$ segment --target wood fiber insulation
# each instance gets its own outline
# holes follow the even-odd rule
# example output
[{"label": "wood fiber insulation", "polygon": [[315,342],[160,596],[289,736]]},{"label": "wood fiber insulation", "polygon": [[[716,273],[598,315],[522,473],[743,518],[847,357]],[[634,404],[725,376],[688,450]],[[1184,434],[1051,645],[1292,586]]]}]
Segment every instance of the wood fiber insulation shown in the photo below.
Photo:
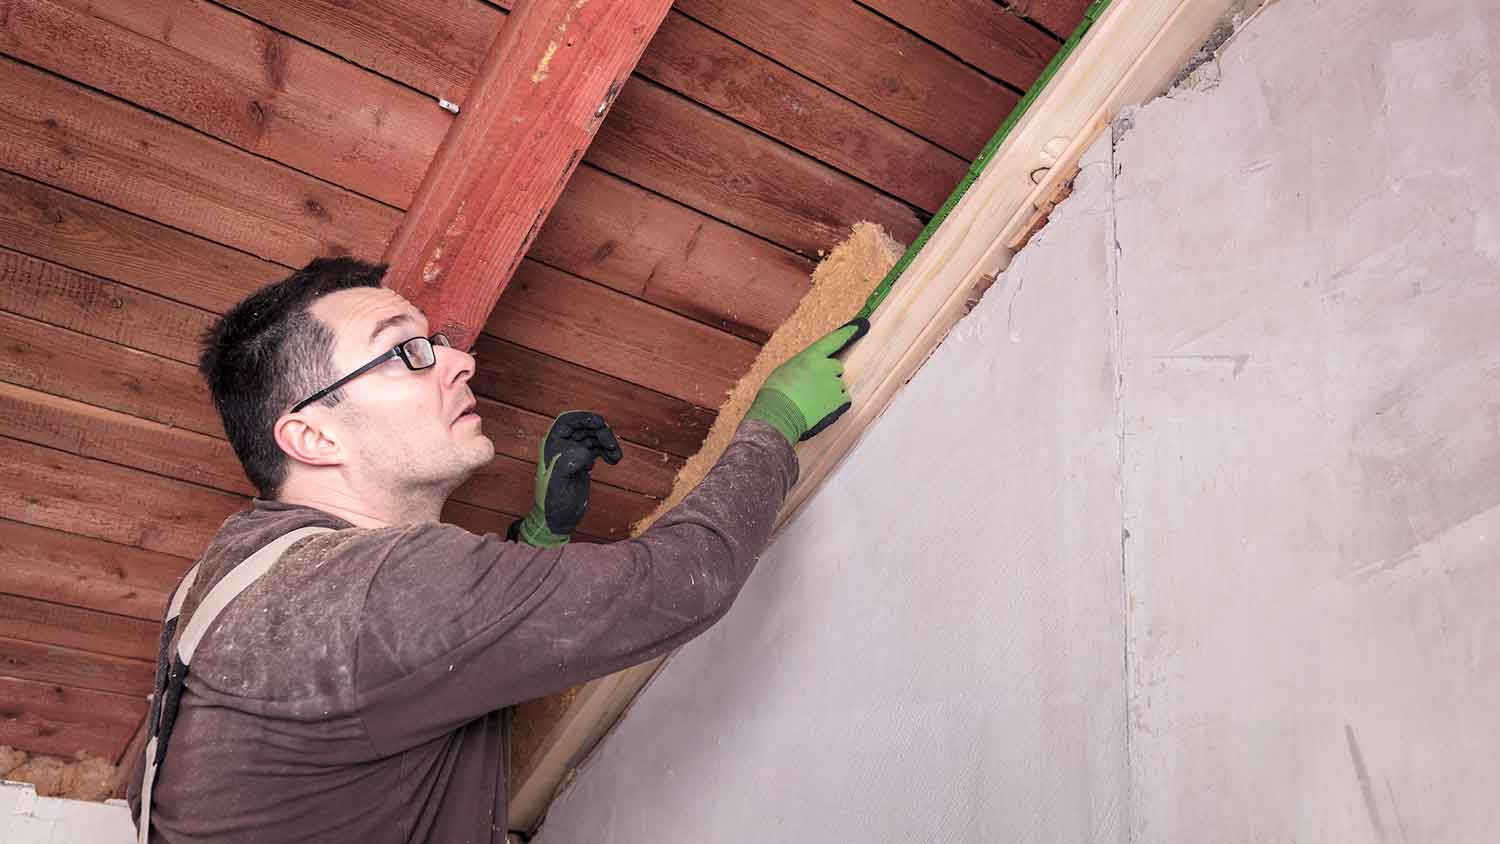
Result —
[{"label": "wood fiber insulation", "polygon": [[699,452],[688,460],[677,475],[671,493],[651,514],[634,525],[632,533],[637,535],[677,504],[702,480],[724,451],[762,384],[774,369],[824,335],[855,317],[870,293],[900,257],[904,248],[875,223],[861,222],[854,226],[851,235],[828,254],[813,272],[811,288],[785,323],[773,333],[748,371],[731,390]]}]

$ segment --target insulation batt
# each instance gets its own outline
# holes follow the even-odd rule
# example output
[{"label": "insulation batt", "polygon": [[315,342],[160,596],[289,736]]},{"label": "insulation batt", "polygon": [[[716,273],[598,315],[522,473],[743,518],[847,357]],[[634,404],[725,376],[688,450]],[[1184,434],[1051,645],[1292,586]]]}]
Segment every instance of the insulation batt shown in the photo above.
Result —
[{"label": "insulation batt", "polygon": [[638,535],[675,505],[698,484],[720,457],[764,381],[774,369],[818,339],[853,318],[871,293],[905,250],[878,225],[869,221],[854,224],[850,237],[835,247],[815,268],[810,289],[790,316],[771,336],[748,371],[731,390],[699,452],[687,461],[676,477],[671,494],[650,515],[633,525],[633,535]]}]

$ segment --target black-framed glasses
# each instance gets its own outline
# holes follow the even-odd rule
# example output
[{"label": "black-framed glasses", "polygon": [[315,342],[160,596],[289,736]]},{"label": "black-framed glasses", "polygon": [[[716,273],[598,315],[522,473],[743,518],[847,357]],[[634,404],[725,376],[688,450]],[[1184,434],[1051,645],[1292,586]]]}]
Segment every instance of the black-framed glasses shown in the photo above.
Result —
[{"label": "black-framed glasses", "polygon": [[400,358],[409,370],[416,371],[432,367],[436,362],[435,346],[452,347],[447,335],[440,332],[427,337],[416,337],[406,340],[323,389],[294,405],[289,412],[295,413],[310,404],[330,394],[360,375],[394,358]]}]

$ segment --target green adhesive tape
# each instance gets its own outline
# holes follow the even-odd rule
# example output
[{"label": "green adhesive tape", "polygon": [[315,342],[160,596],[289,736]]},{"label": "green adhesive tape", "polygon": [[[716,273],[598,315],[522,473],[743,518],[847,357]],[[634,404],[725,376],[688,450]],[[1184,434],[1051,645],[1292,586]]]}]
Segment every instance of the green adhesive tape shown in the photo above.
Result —
[{"label": "green adhesive tape", "polygon": [[986,167],[998,149],[1022,117],[1029,109],[1098,18],[1108,6],[1111,0],[1096,0],[1086,11],[1082,21],[975,159],[968,171],[944,203],[870,295],[857,316],[868,319],[888,296],[899,278]]}]

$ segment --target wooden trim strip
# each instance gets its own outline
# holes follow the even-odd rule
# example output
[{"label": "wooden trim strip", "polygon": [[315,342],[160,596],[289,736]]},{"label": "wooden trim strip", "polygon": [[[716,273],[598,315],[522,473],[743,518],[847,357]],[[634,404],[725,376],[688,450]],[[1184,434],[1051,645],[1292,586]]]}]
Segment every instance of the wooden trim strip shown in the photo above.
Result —
[{"label": "wooden trim strip", "polygon": [[1054,175],[1076,170],[1077,160],[1123,107],[1154,97],[1205,39],[1233,0],[1114,0],[996,153],[988,167],[917,256],[872,319],[871,333],[846,358],[846,371],[855,408],[839,424],[799,449],[803,476],[790,495],[780,518],[783,525],[810,497],[969,308],[972,294],[1009,264],[1014,236],[1023,234],[1034,214],[1053,194],[1042,193],[1051,176],[1038,186],[1031,176],[1041,166]]}]

